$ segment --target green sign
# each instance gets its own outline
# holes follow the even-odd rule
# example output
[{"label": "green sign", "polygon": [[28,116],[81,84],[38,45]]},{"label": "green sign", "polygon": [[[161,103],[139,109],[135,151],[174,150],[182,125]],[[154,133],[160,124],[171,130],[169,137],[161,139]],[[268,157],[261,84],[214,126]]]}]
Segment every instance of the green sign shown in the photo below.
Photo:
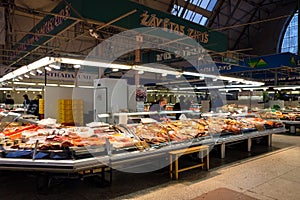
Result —
[{"label": "green sign", "polygon": [[[85,18],[89,18],[106,23],[116,19],[121,18],[112,24],[113,25],[127,29],[131,29],[145,27],[158,27],[169,30],[167,31],[175,33],[171,37],[170,34],[166,34],[166,37],[176,40],[184,35],[186,35],[194,39],[201,45],[205,48],[211,50],[221,52],[227,51],[227,39],[226,35],[216,31],[211,30],[205,27],[200,25],[178,17],[156,10],[150,8],[130,1],[131,0],[113,0],[107,1],[91,0],[83,1],[82,14]],[[128,13],[135,10],[137,11],[132,14],[123,18],[121,17]]]},{"label": "green sign", "polygon": [[[29,31],[36,34],[28,34],[23,37],[13,49],[17,50],[10,54],[12,60],[16,60],[17,58],[22,56],[25,55],[25,52],[31,51],[39,47],[39,45],[43,44],[48,41],[53,37],[44,35],[56,35],[75,22],[73,21],[75,20],[68,19],[68,17],[73,16],[75,16],[74,15],[70,6],[69,6],[64,3],[61,3],[50,12],[55,13],[59,15],[49,15],[47,16],[42,20],[34,27]],[[80,7],[80,3],[75,1],[74,1],[73,5],[77,7]]]},{"label": "green sign", "polygon": [[[112,0],[108,1],[90,0],[68,0],[71,6],[67,5],[63,1],[55,8],[50,12],[60,14],[62,16],[52,15],[47,16],[36,25],[30,32],[37,33],[35,34],[29,34],[23,37],[14,48],[16,51],[11,54],[12,60],[14,60],[26,54],[24,52],[32,51],[51,39],[51,36],[44,36],[47,35],[56,35],[75,22],[75,21],[68,18],[70,16],[79,18],[82,17],[96,20],[100,22],[107,23],[116,20],[112,25],[127,29],[131,29],[145,27],[160,27],[170,32],[175,33],[171,35],[167,33],[163,36],[160,32],[160,37],[165,37],[176,40],[186,35],[194,39],[205,48],[214,51],[223,52],[227,50],[227,39],[225,35],[216,31],[212,31],[205,27],[177,17],[170,14],[155,10],[133,2],[129,0]],[[72,7],[81,15],[80,16],[74,13]],[[130,12],[133,13],[123,18],[124,14],[125,15]],[[188,43],[189,39],[181,41]]]},{"label": "green sign", "polygon": [[268,65],[266,61],[264,59],[260,58],[261,59],[253,59],[248,61],[247,64],[252,68],[267,67]]}]

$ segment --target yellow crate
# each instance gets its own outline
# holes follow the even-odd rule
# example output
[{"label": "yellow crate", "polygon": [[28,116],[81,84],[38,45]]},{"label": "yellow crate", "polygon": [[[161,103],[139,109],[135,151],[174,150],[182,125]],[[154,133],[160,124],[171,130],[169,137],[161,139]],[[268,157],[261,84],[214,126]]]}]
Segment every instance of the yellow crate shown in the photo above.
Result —
[{"label": "yellow crate", "polygon": [[73,113],[73,111],[71,110],[59,110],[59,114],[68,115],[72,115]]},{"label": "yellow crate", "polygon": [[73,117],[71,116],[59,116],[59,119],[62,120],[73,120]]},{"label": "yellow crate", "polygon": [[83,105],[81,104],[73,104],[72,107],[72,109],[81,110],[83,110]]},{"label": "yellow crate", "polygon": [[59,104],[58,108],[62,110],[65,110],[72,109],[72,105],[70,104]]},{"label": "yellow crate", "polygon": [[74,121],[59,121],[59,123],[62,123],[60,124],[65,123],[74,123]]},{"label": "yellow crate", "polygon": [[74,115],[83,115],[83,111],[81,110],[72,110]]},{"label": "yellow crate", "polygon": [[59,118],[59,121],[69,122],[70,121],[74,121],[74,119],[72,118]]},{"label": "yellow crate", "polygon": [[59,98],[58,103],[64,105],[68,105],[72,104],[72,100],[70,99],[60,99]]},{"label": "yellow crate", "polygon": [[81,100],[73,100],[72,104],[75,106],[76,105],[77,106],[78,105],[82,106],[83,105],[83,101]]}]

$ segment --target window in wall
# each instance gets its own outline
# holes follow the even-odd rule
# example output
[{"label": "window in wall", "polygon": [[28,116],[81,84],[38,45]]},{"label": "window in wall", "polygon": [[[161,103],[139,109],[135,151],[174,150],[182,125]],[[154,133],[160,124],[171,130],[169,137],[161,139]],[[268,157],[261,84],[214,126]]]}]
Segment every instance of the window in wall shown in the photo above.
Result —
[{"label": "window in wall", "polygon": [[291,20],[288,26],[284,35],[281,47],[281,52],[289,52],[297,54],[298,48],[298,11],[297,11]]},{"label": "window in wall", "polygon": [[212,11],[216,4],[217,0],[191,0],[190,3],[200,7],[207,10]]},{"label": "window in wall", "polygon": [[[205,26],[208,20],[208,18],[192,10],[186,9],[184,10],[184,8],[180,6],[175,4],[171,12],[174,15],[180,17],[181,15],[183,16],[184,19],[194,22],[201,25]],[[198,6],[209,11],[212,11],[216,4],[217,0],[191,0],[190,3],[196,6]],[[182,12],[184,12],[183,15]]]}]

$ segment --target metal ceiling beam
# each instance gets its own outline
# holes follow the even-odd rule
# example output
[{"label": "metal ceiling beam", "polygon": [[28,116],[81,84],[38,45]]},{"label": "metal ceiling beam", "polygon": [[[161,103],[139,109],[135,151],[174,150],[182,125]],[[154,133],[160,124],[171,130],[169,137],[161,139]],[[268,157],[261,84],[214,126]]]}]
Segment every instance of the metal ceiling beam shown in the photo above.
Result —
[{"label": "metal ceiling beam", "polygon": [[[231,16],[234,16],[234,14],[239,6],[241,2],[241,0],[238,0],[238,1],[235,5],[233,10],[231,12]],[[229,22],[231,18],[228,18],[225,23],[224,25],[225,27],[229,25]]]},{"label": "metal ceiling beam", "polygon": [[[33,52],[42,47],[42,45],[43,45],[48,43],[55,38],[55,36],[54,36],[47,41],[43,43],[36,48],[30,51],[20,58],[15,61],[14,61],[10,64],[7,66],[11,66],[17,63],[29,55]],[[72,27],[80,21],[75,21],[74,23],[67,27],[62,31],[59,33],[62,33],[66,31],[71,27]]]},{"label": "metal ceiling beam", "polygon": [[[247,29],[247,27],[248,29],[250,25],[249,24],[245,26],[244,26],[242,31],[238,38],[236,40],[235,44],[233,45],[233,49],[236,49],[237,46],[243,36]],[[257,11],[258,11],[257,7],[252,14],[248,21],[248,23],[252,22],[252,21],[255,16]]]},{"label": "metal ceiling beam", "polygon": [[[180,17],[183,18],[183,16],[185,13],[188,5],[190,1],[191,0],[186,0],[184,3],[183,7],[182,5],[183,9],[181,13]],[[178,3],[179,3],[179,2],[178,1]]]},{"label": "metal ceiling beam", "polygon": [[258,2],[254,2],[250,0],[243,0],[243,1],[256,8],[261,10],[262,11],[263,11],[268,14],[270,14],[270,10],[265,8],[263,8],[263,2],[257,3]]},{"label": "metal ceiling beam", "polygon": [[195,5],[190,3],[190,0],[175,0],[177,1],[177,5],[181,6],[181,7],[185,8],[182,12],[186,11],[184,10],[186,9],[193,10],[198,13],[208,18],[210,18],[212,14],[212,12]]},{"label": "metal ceiling beam", "polygon": [[214,10],[213,11],[212,15],[211,16],[210,18],[209,16],[209,24],[208,22],[207,27],[211,27],[213,24],[221,9],[221,8],[223,5],[225,1],[226,0],[219,0],[219,2],[218,0]]},{"label": "metal ceiling beam", "polygon": [[103,22],[101,22],[94,20],[86,18],[82,19],[77,17],[65,16],[61,15],[57,13],[50,12],[38,10],[25,8],[23,7],[18,6],[14,6],[14,8],[15,10],[25,14],[25,15],[29,16],[31,15],[35,17],[37,16],[40,17],[44,17],[48,15],[57,16],[57,17],[61,17],[77,21],[86,22],[90,24],[101,25],[103,25]]},{"label": "metal ceiling beam", "polygon": [[170,14],[174,6],[175,0],[171,0],[167,11],[168,11]]}]

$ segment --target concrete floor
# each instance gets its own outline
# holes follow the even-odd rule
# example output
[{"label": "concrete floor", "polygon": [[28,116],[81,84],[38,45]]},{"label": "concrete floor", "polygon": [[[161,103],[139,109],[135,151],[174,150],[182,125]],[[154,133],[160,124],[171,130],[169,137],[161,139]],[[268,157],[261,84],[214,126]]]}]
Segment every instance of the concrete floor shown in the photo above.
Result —
[{"label": "concrete floor", "polygon": [[[277,134],[273,136],[273,145],[271,149],[259,144],[253,144],[253,153],[241,152],[234,148],[227,150],[225,162],[212,152],[211,161],[212,167],[210,171],[199,171],[196,169],[181,173],[178,181],[169,179],[167,168],[155,172],[142,174],[131,174],[118,172],[114,172],[112,185],[107,187],[98,187],[93,180],[84,181],[76,180],[70,180],[61,182],[50,189],[45,195],[36,190],[35,184],[35,180],[31,174],[11,172],[0,172],[0,185],[1,199],[19,200],[20,199],[34,199],[53,200],[57,199],[72,200],[82,199],[86,200],[99,199],[126,199],[143,200],[174,199],[190,200],[200,196],[205,193],[220,188],[227,188],[261,200],[293,200],[300,199],[300,135],[295,135]],[[245,156],[235,160],[229,158],[236,154]]]},{"label": "concrete floor", "polygon": [[216,168],[210,170],[205,178],[191,181],[187,180],[181,180],[145,190],[134,194],[126,195],[115,199],[133,199],[138,200],[153,199],[176,199],[189,200],[202,195],[203,194],[221,187],[227,188],[261,200],[293,200],[300,199],[300,137],[281,134],[273,135],[273,147],[281,148],[280,149],[244,160]]}]

